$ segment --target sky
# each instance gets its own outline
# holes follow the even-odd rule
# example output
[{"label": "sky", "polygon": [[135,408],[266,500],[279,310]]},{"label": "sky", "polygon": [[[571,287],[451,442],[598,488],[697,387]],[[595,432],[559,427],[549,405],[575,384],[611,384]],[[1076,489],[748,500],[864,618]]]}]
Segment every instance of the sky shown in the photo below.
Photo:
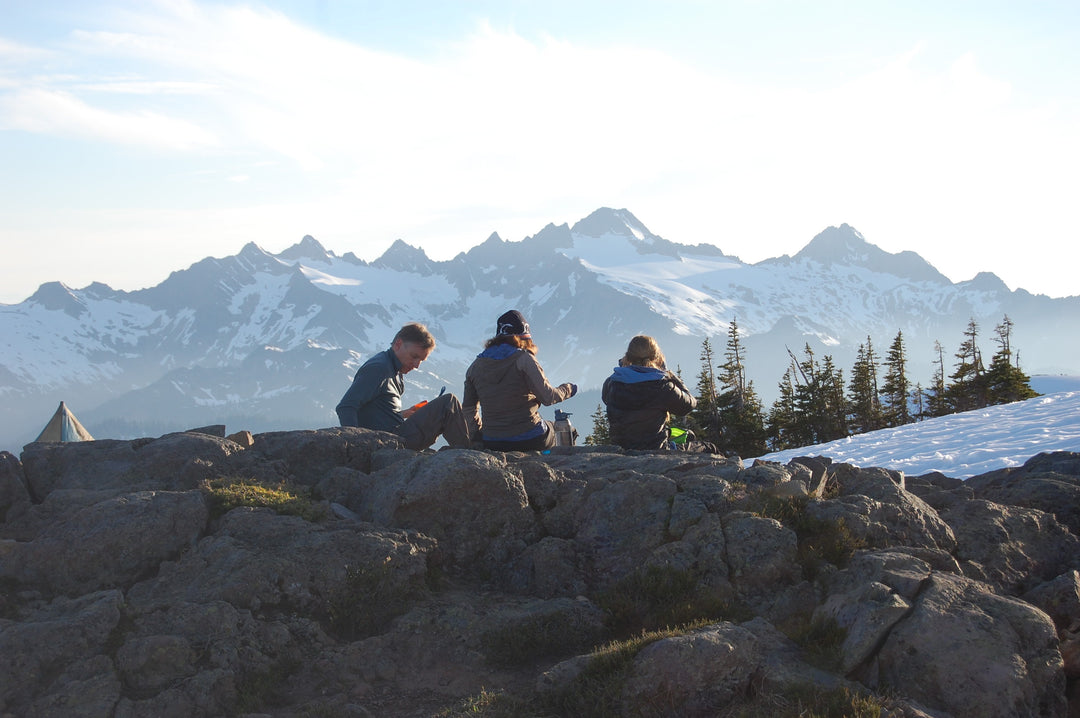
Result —
[{"label": "sky", "polygon": [[600,207],[627,208],[657,235],[682,244],[710,243],[748,263],[797,252],[825,227],[848,223],[886,252],[915,251],[955,282],[990,270],[1010,287],[1058,297],[1080,295],[1073,262],[1060,261],[1080,239],[1080,3],[1070,0],[797,1],[793,0],[275,0],[256,2],[181,0],[0,0],[0,303],[17,303],[50,280],[78,289],[96,280],[125,291],[151,286],[207,256],[232,256],[248,241],[277,253],[310,234],[331,251],[372,260],[399,238],[441,261],[480,243],[492,233],[516,242],[550,224],[572,224]]},{"label": "sky", "polygon": [[[1042,452],[1067,451],[1080,452],[1080,377],[1033,377],[1032,386],[1043,395],[1033,399],[935,418],[912,424],[860,434],[823,444],[769,454],[759,458],[785,463],[798,456],[824,456],[860,467],[878,467],[901,471],[908,476],[918,476],[937,471],[951,478],[965,479],[995,470],[1023,465],[1030,458]],[[754,459],[746,459],[743,464],[750,466]]]}]

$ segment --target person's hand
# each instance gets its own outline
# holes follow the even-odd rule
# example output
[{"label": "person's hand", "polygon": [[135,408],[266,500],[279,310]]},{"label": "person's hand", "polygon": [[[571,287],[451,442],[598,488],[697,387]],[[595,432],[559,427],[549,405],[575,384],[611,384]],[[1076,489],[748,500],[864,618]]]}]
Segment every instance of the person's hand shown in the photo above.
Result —
[{"label": "person's hand", "polygon": [[419,409],[428,403],[426,400],[424,400],[408,408],[401,411],[402,418],[407,419],[411,417]]},{"label": "person's hand", "polygon": [[578,390],[578,386],[573,383],[569,383],[570,391],[568,398],[575,396]]}]

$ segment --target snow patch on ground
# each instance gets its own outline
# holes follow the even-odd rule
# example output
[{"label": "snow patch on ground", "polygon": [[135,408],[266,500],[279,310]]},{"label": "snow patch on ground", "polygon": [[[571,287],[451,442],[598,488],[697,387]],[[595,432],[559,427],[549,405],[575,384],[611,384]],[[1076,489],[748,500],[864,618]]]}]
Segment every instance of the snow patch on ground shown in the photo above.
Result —
[{"label": "snow patch on ground", "polygon": [[[884,429],[817,445],[767,454],[760,459],[785,463],[798,456],[822,456],[861,467],[878,467],[903,471],[905,475],[916,476],[936,471],[950,477],[964,479],[994,470],[1021,465],[1037,453],[1057,451],[1080,451],[1080,390],[1045,395],[1024,401],[960,413],[894,428]],[[746,466],[754,459],[745,459]]]}]

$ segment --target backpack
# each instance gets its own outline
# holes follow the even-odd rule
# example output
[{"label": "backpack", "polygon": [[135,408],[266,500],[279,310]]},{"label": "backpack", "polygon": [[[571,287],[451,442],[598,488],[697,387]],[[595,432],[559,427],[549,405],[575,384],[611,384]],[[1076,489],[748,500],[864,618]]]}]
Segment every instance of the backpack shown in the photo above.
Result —
[{"label": "backpack", "polygon": [[694,440],[694,435],[692,431],[671,425],[667,430],[668,434],[668,442],[672,449],[684,449],[688,443]]},{"label": "backpack", "polygon": [[708,453],[715,454],[719,453],[717,447],[713,444],[709,442],[697,441],[693,432],[689,430],[673,426],[668,427],[668,448],[672,450],[699,453]]}]

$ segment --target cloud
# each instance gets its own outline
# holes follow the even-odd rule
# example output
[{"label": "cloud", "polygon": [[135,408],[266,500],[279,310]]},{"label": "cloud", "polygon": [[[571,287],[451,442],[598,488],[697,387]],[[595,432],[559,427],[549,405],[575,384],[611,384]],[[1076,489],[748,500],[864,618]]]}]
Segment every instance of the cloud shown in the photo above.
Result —
[{"label": "cloud", "polygon": [[65,92],[36,89],[22,89],[0,98],[0,125],[7,129],[95,140],[124,145],[139,145],[176,151],[187,151],[211,147],[217,144],[216,138],[209,132],[192,122],[145,110],[131,113],[119,113],[92,106],[86,102]]},{"label": "cloud", "polygon": [[53,54],[48,50],[16,42],[0,37],[0,61],[8,65],[37,62],[47,59]]},{"label": "cloud", "polygon": [[[750,261],[796,250],[825,225],[849,222],[886,250],[917,250],[951,276],[972,263],[970,251],[946,260],[952,240],[1073,227],[1061,212],[1079,189],[1073,168],[1080,161],[1075,112],[1067,107],[1023,105],[1014,86],[982,70],[978,54],[959,48],[943,64],[922,45],[862,66],[852,65],[833,80],[801,85],[722,64],[692,65],[675,56],[633,43],[583,44],[548,35],[529,36],[484,22],[423,57],[377,50],[327,35],[265,8],[171,0],[130,6],[124,14],[97,13],[55,48],[41,49],[0,44],[0,55],[15,54],[39,72],[8,75],[9,89],[0,89],[0,126],[195,156],[243,201],[215,197],[214,205],[235,208],[228,236],[266,232],[319,231],[382,246],[398,236],[441,257],[479,241],[493,229],[514,240],[552,221],[574,221],[602,204],[629,208],[657,231],[682,243],[711,242]],[[217,226],[198,227],[199,213],[184,219],[191,232],[217,233]],[[284,180],[273,197],[252,197],[253,189]]]}]

